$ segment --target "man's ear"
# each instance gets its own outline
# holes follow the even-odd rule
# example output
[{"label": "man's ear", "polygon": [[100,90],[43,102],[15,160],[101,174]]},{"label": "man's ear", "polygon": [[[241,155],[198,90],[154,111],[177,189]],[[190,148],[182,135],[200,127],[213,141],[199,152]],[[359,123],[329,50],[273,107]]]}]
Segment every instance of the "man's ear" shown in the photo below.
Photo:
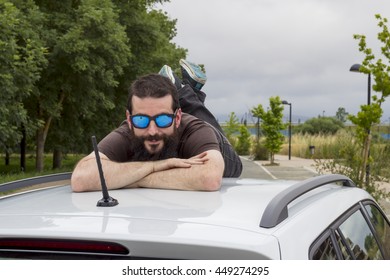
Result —
[{"label": "man's ear", "polygon": [[128,110],[126,110],[126,120],[130,129],[132,129],[132,125],[130,120],[130,116],[131,116]]},{"label": "man's ear", "polygon": [[178,108],[176,113],[175,122],[176,128],[178,128],[179,127],[181,122],[182,114],[181,108]]}]

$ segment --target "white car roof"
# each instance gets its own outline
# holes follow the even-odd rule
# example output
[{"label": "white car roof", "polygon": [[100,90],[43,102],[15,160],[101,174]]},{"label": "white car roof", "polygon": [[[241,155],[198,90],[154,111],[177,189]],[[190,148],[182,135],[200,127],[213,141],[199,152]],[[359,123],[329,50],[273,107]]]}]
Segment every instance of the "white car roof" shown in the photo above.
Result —
[{"label": "white car roof", "polygon": [[[304,244],[312,241],[318,237],[322,230],[341,214],[358,201],[372,198],[364,191],[354,187],[342,187],[328,184],[307,193],[291,202],[288,207],[288,217],[271,226],[260,226],[264,212],[271,211],[271,217],[276,210],[267,208],[278,195],[291,188],[293,181],[273,181],[242,179],[223,179],[223,184],[219,192],[184,191],[152,189],[125,189],[109,191],[110,196],[118,200],[119,204],[113,207],[96,207],[97,201],[102,198],[102,192],[73,193],[69,185],[59,186],[8,196],[0,199],[0,237],[31,237],[115,241],[128,247],[131,255],[143,257],[168,258],[214,259],[265,258],[276,259],[285,258],[308,257],[307,246],[298,246],[300,242]],[[301,236],[303,231],[307,239],[299,242],[288,242],[288,238]],[[283,252],[280,248],[280,242],[290,243]],[[302,253],[294,245],[302,248]],[[277,200],[277,207],[281,202]]]}]

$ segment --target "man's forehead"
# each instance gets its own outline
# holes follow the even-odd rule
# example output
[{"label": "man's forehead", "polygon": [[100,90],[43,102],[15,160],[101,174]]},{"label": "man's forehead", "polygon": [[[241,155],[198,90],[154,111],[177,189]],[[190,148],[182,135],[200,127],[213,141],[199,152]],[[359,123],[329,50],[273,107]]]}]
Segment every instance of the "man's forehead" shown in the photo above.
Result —
[{"label": "man's forehead", "polygon": [[162,97],[139,97],[134,95],[132,98],[133,104],[134,102],[141,103],[166,103],[171,104],[171,103],[173,100],[171,95],[166,95]]},{"label": "man's forehead", "polygon": [[133,112],[140,111],[166,111],[170,112],[172,109],[172,96],[168,95],[165,95],[167,96],[157,98],[153,97],[146,97],[142,98],[135,96],[132,97]]}]

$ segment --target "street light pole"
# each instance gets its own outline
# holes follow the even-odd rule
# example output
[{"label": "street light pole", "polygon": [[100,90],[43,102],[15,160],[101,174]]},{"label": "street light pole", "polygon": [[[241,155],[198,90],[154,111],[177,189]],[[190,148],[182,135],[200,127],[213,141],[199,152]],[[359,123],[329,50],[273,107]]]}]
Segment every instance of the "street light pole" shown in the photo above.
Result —
[{"label": "street light pole", "polygon": [[[371,103],[371,73],[368,73],[368,80],[367,97],[367,104],[370,105]],[[360,64],[355,64],[351,66],[350,71],[352,72],[363,73],[360,70],[360,69],[362,65]]]},{"label": "street light pole", "polygon": [[289,105],[289,150],[288,155],[290,161],[291,159],[291,140],[292,136],[291,129],[292,113],[292,104],[284,100],[282,102],[283,105]]},{"label": "street light pole", "polygon": [[[367,105],[370,105],[371,103],[371,73],[368,73],[368,79],[367,98]],[[359,69],[363,66],[360,64],[355,64],[351,66],[350,71],[353,72],[362,73]],[[369,182],[370,168],[370,166],[367,162],[366,169],[366,181]],[[370,137],[371,132],[369,128],[367,131],[368,138],[369,137]],[[368,148],[368,158],[370,155],[370,147],[366,147]]]}]

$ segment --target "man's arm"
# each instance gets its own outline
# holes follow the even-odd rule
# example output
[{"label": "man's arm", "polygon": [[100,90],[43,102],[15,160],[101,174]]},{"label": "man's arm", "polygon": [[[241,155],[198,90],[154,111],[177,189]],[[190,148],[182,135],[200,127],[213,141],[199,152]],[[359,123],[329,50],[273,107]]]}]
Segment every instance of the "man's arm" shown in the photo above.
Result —
[{"label": "man's arm", "polygon": [[134,187],[159,188],[170,189],[189,190],[212,191],[219,190],[221,184],[224,168],[224,161],[221,153],[216,150],[208,150],[193,158],[200,157],[206,160],[201,164],[191,165],[190,168],[179,168],[167,169],[152,173],[140,180],[134,183]]},{"label": "man's arm", "polygon": [[[197,165],[202,165],[209,160],[206,153],[204,153],[189,159],[172,158],[160,161],[138,162],[130,162],[120,163],[109,160],[108,157],[101,153],[99,153],[101,159],[103,171],[107,186],[110,189],[115,189],[127,187],[138,187],[137,182],[155,173],[159,173],[161,177],[164,176],[163,171],[174,169],[184,170]],[[76,192],[91,191],[101,190],[101,185],[95,155],[96,154],[92,153],[91,154],[82,159],[76,166],[72,174],[71,182],[72,190]]]}]

